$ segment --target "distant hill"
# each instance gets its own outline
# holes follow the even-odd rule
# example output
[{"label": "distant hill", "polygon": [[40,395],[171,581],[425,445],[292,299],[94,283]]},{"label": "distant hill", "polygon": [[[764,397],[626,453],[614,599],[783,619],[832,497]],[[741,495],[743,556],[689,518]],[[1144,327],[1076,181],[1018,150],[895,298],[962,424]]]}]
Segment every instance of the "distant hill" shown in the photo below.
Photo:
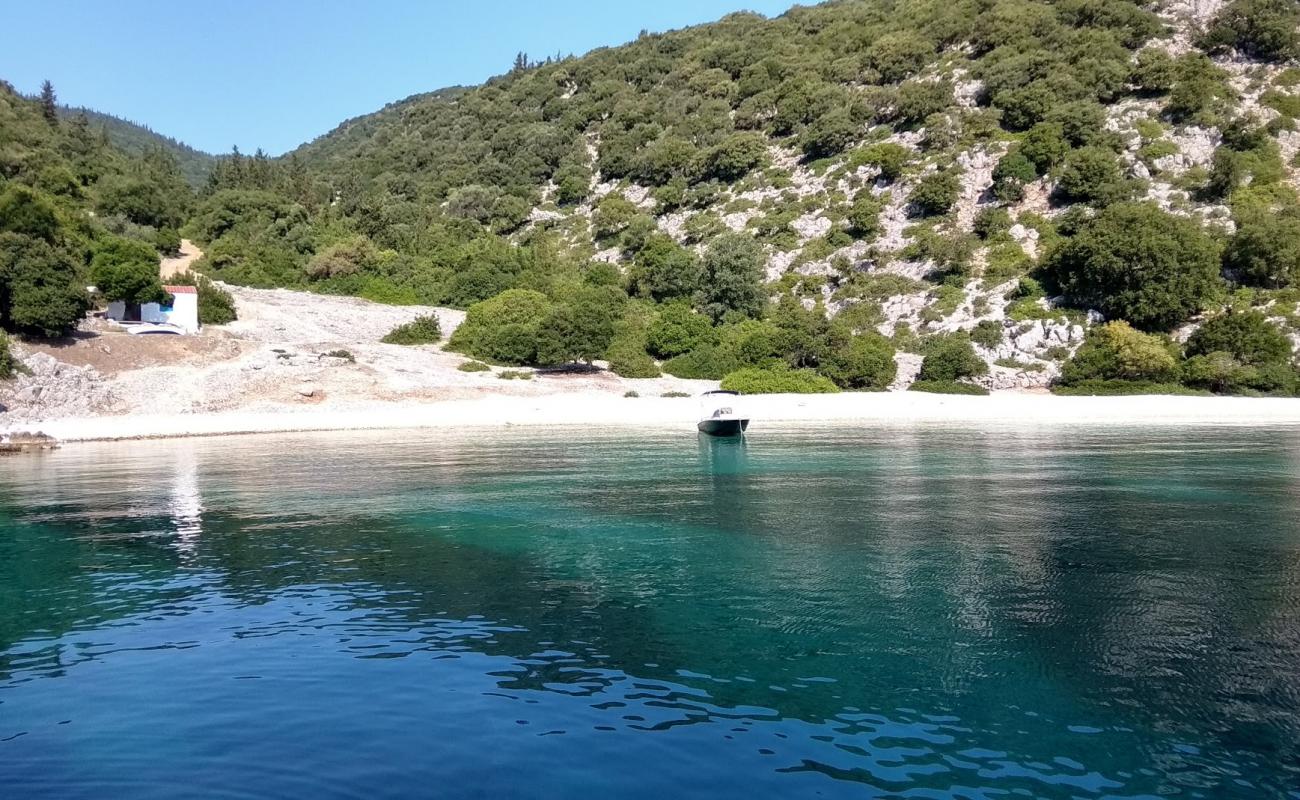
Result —
[{"label": "distant hill", "polygon": [[141,154],[150,147],[161,147],[175,157],[179,167],[187,182],[195,188],[203,187],[219,157],[190,147],[179,141],[156,132],[146,126],[108,114],[90,109],[77,107],[59,107],[60,116],[71,119],[82,112],[86,115],[93,129],[104,129],[113,145],[126,152],[137,155]]}]

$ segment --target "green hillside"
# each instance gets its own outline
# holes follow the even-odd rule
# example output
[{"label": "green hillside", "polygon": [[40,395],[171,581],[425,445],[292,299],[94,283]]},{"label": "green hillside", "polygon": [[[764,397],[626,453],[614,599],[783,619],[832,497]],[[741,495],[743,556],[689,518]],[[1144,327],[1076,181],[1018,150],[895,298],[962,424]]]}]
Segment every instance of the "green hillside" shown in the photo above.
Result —
[{"label": "green hillside", "polygon": [[18,95],[10,84],[0,81],[0,329],[25,335],[58,336],[74,329],[89,305],[86,285],[97,284],[110,298],[141,302],[159,296],[157,261],[159,251],[172,251],[180,244],[177,229],[190,212],[195,198],[170,153],[156,148],[137,156],[115,146],[103,130],[96,130],[84,118],[60,119],[53,101],[43,102]]},{"label": "green hillside", "polygon": [[70,122],[80,115],[84,115],[92,129],[106,131],[110,142],[124,152],[139,156],[151,149],[160,148],[168,152],[175,160],[182,174],[190,185],[197,189],[205,185],[218,157],[195,149],[174,139],[155,132],[148,127],[102,112],[80,107],[59,107],[59,115],[66,121]]},{"label": "green hillside", "polygon": [[351,121],[282,159],[235,156],[218,161],[185,230],[208,249],[202,268],[224,281],[470,308],[469,319],[449,346],[500,363],[556,364],[603,359],[622,374],[719,378],[739,372],[745,385],[870,388],[911,384],[933,390],[1055,386],[1081,392],[1182,385],[1196,390],[1289,393],[1298,387],[1287,341],[1300,335],[1300,206],[1295,193],[1300,114],[1299,9],[1291,0],[1139,3],[1128,0],[838,0],[769,19],[747,13],[554,62],[523,64],[481,86],[420,94]]}]

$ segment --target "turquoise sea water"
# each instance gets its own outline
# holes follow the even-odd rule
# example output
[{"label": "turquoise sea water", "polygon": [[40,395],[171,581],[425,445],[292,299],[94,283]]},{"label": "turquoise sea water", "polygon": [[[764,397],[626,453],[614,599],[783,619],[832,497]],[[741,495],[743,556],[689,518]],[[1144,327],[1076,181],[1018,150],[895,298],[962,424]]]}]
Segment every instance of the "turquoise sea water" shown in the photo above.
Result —
[{"label": "turquoise sea water", "polygon": [[745,444],[680,435],[543,433],[281,436],[90,446],[0,461],[0,798],[481,797],[1300,798],[1300,431],[1260,429],[1123,430],[758,429]]}]

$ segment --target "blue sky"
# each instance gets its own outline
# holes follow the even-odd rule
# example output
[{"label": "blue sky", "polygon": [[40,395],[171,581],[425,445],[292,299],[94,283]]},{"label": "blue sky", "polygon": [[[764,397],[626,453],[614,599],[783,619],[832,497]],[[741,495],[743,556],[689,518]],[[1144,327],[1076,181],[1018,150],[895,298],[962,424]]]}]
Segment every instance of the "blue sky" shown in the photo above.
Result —
[{"label": "blue sky", "polygon": [[558,52],[577,54],[634,39],[641,29],[659,31],[704,22],[743,8],[775,17],[794,4],[789,0],[531,0],[400,0],[350,1],[342,0],[210,0],[194,2],[155,0],[42,0],[34,2],[3,1],[5,45],[0,51],[0,76],[25,93],[35,93],[44,79],[52,80],[61,103],[88,106],[138,122],[204,150],[226,153],[235,144],[248,153],[259,146],[276,155],[327,132],[347,118],[373,111],[392,101],[445,86],[476,83],[507,70],[520,49],[537,58]]}]

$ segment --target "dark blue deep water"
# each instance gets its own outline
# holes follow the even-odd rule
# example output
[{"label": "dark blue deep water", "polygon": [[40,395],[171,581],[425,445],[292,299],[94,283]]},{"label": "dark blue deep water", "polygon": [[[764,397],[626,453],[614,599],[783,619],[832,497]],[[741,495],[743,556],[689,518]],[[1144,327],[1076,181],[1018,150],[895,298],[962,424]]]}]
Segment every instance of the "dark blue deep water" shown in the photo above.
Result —
[{"label": "dark blue deep water", "polygon": [[1067,430],[797,429],[757,430],[745,444],[682,435],[538,433],[281,436],[71,447],[49,455],[0,460],[0,797],[6,798],[578,798],[1137,798],[1300,798],[1300,431],[1269,429]]}]

